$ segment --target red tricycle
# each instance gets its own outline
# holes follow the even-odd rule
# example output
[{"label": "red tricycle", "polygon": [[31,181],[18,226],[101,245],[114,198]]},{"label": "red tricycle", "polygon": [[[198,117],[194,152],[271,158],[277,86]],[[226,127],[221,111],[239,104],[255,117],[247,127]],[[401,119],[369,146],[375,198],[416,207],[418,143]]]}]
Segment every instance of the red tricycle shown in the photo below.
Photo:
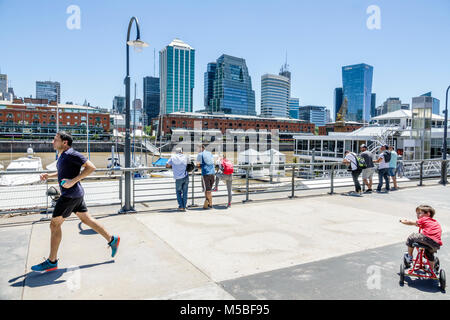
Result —
[{"label": "red tricycle", "polygon": [[404,259],[403,263],[400,266],[400,284],[403,285],[404,284],[405,276],[422,278],[427,279],[439,280],[441,290],[445,291],[446,281],[445,271],[440,268],[440,264],[437,255],[435,258],[435,263],[434,270],[432,269],[429,261],[425,254],[425,250],[430,248],[425,245],[420,243],[414,242],[412,246],[415,248],[416,256],[412,263],[412,268],[409,262]]}]

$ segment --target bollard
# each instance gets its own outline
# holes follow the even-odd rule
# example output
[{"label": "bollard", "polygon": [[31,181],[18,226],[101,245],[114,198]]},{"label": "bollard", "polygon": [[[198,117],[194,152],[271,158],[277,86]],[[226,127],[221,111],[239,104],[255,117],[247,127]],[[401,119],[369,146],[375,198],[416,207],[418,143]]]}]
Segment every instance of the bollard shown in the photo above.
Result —
[{"label": "bollard", "polygon": [[291,196],[288,198],[294,198],[295,196],[295,169],[296,165],[294,164],[293,163],[292,170],[292,179],[291,192]]},{"label": "bollard", "polygon": [[419,182],[418,186],[422,186],[423,184],[423,169],[424,161],[421,161],[420,166],[420,171]]}]

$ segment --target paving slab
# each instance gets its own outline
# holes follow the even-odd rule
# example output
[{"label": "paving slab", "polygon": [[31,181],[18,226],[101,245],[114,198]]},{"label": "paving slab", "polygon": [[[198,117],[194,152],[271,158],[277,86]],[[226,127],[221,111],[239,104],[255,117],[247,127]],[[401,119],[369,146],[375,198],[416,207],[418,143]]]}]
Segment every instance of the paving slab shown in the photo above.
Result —
[{"label": "paving slab", "polygon": [[120,215],[99,220],[107,230],[120,235],[121,239],[119,250],[116,257],[112,259],[105,239],[80,223],[78,219],[64,222],[62,227],[63,231],[63,237],[59,251],[59,269],[48,273],[39,273],[30,271],[30,266],[40,262],[48,255],[50,234],[48,223],[35,226],[32,234],[30,244],[30,251],[25,278],[23,299],[150,299],[154,297],[198,287],[208,283],[209,279],[194,266],[169,247],[142,224],[132,215]]},{"label": "paving slab", "polygon": [[[249,204],[234,205],[228,210],[211,210],[205,211],[200,208],[181,214],[171,212],[146,215],[140,215],[138,219],[187,259],[193,263],[214,281],[220,281],[323,259],[395,243],[400,239],[405,239],[412,230],[399,223],[399,215],[413,219],[415,204],[391,210],[383,210],[393,202],[386,199],[374,199],[368,204],[366,197],[354,198],[335,196],[324,196],[315,198],[284,201],[256,202]],[[417,192],[423,194],[423,190]]]},{"label": "paving slab", "polygon": [[23,287],[23,278],[19,278],[11,282],[9,281],[25,272],[28,250],[29,243],[32,225],[11,228],[5,227],[0,227],[0,279],[0,300],[15,300],[22,299]]},{"label": "paving slab", "polygon": [[[405,277],[405,282],[403,286],[399,283],[399,270],[405,248],[405,242],[358,252],[346,255],[286,268],[221,282],[222,287],[237,299],[252,300],[317,300],[437,300],[450,300],[449,290],[441,291],[438,280],[424,279]],[[442,268],[450,273],[450,249],[444,245],[438,253]],[[443,241],[448,243],[450,236],[447,232],[443,237]]]}]

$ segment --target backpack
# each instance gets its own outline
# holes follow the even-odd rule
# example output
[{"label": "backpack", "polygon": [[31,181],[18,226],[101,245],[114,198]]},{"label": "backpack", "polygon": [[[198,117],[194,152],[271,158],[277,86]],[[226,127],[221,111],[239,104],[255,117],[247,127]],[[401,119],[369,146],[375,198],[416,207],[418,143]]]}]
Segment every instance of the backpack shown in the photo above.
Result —
[{"label": "backpack", "polygon": [[351,154],[355,157],[356,161],[355,166],[356,164],[357,169],[366,169],[367,167],[367,165],[363,157],[360,156],[353,153]]},{"label": "backpack", "polygon": [[187,164],[186,169],[187,172],[191,172],[195,169],[195,165],[194,165],[193,161],[189,161],[191,162]]},{"label": "backpack", "polygon": [[223,173],[227,175],[232,174],[234,171],[233,164],[230,160],[226,159],[223,159],[222,162],[223,169]]},{"label": "backpack", "polygon": [[384,161],[387,163],[390,162],[391,157],[391,153],[390,152],[386,150],[386,151],[383,152],[384,157]]}]

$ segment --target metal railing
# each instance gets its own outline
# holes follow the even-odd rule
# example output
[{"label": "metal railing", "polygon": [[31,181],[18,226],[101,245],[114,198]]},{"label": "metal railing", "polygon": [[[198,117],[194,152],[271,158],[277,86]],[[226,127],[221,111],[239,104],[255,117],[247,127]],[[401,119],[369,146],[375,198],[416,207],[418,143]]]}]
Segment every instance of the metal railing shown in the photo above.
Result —
[{"label": "metal railing", "polygon": [[[233,176],[232,189],[233,202],[236,202],[236,198],[245,203],[255,199],[272,199],[276,193],[283,197],[293,198],[308,190],[328,190],[328,194],[334,194],[338,188],[352,188],[354,184],[347,166],[339,162],[327,163],[319,162],[317,163],[290,163],[243,165],[236,165]],[[139,168],[105,169],[97,169],[95,173],[83,180],[82,185],[85,191],[85,201],[88,207],[118,205],[123,205],[125,184],[123,176],[126,171],[132,171],[131,196],[132,205],[139,203],[151,203],[167,201],[169,207],[176,207],[175,181],[172,176],[159,177],[171,172],[171,169],[156,167],[143,167]],[[47,191],[51,186],[58,187],[56,179],[51,179],[44,182],[38,182],[34,184],[15,186],[0,186],[0,214],[34,212],[40,212],[48,215],[52,210],[53,202],[47,195]],[[450,172],[448,160],[423,160],[419,161],[401,161],[398,170],[398,183],[402,184],[408,181],[419,180],[418,186],[422,186],[425,180],[442,178],[443,165],[447,166],[447,178]],[[204,199],[204,193],[201,175],[199,171],[191,171],[189,181],[189,190],[188,205],[194,207],[196,199]],[[55,171],[40,171],[18,172],[0,171],[0,175],[36,175],[42,173],[51,173]],[[226,184],[220,182],[218,191],[212,193],[213,198],[227,198]],[[378,175],[374,174],[372,185],[376,186],[378,179]]]}]

